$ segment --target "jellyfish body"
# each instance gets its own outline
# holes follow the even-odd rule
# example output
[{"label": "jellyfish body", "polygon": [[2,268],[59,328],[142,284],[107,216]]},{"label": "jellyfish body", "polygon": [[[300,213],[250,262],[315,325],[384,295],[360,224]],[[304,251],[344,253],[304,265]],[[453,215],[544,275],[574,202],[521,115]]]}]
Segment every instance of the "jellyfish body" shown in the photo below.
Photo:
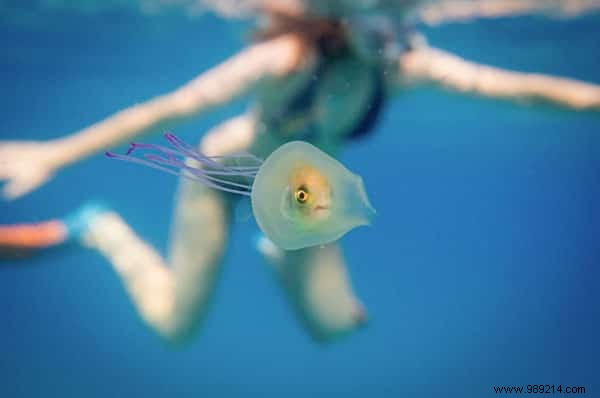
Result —
[{"label": "jellyfish body", "polygon": [[255,178],[251,193],[253,213],[260,228],[277,246],[287,250],[293,250],[306,247],[325,244],[336,240],[355,227],[369,224],[375,212],[368,199],[361,176],[352,173],[336,160],[308,143],[299,141],[295,141],[283,145],[276,150],[264,161]]},{"label": "jellyfish body", "polygon": [[[213,188],[234,194],[250,196],[254,216],[260,228],[273,243],[285,250],[294,250],[328,243],[336,240],[355,227],[369,224],[375,212],[368,199],[361,177],[351,172],[340,163],[307,142],[295,141],[282,145],[264,161],[250,154],[240,154],[216,157],[209,157],[200,153],[171,134],[165,134],[173,149],[151,144],[132,144],[125,156],[106,152],[108,157],[146,165],[165,172],[193,179]],[[144,154],[143,158],[132,156],[133,151],[142,149],[154,152]]]}]

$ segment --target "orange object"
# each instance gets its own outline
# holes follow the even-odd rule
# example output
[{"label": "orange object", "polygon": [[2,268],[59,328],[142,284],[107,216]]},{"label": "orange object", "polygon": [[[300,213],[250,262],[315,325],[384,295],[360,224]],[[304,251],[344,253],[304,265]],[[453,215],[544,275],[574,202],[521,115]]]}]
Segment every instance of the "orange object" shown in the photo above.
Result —
[{"label": "orange object", "polygon": [[67,229],[63,222],[56,220],[32,224],[20,224],[5,226],[0,226],[0,248],[43,248],[55,245],[64,242],[67,236]]}]

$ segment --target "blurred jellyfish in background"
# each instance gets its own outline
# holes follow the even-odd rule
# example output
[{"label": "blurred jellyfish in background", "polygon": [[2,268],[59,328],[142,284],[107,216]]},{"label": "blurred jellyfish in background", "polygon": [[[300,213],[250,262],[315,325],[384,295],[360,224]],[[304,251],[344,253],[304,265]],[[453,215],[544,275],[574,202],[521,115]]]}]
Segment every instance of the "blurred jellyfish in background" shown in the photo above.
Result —
[{"label": "blurred jellyfish in background", "polygon": [[[172,8],[193,15],[209,10],[229,18],[247,18],[256,22],[253,41],[244,49],[172,91],[126,109],[70,135],[45,142],[0,142],[0,179],[5,181],[3,196],[11,200],[25,195],[51,179],[60,169],[148,133],[159,132],[245,96],[255,93],[255,103],[245,112],[214,127],[202,137],[198,151],[210,157],[246,152],[264,159],[288,141],[305,140],[333,157],[347,141],[360,139],[372,132],[385,106],[395,94],[425,84],[442,89],[505,100],[543,102],[574,110],[600,111],[600,86],[571,79],[512,71],[475,63],[431,46],[414,28],[419,21],[435,26],[450,21],[534,13],[568,16],[600,9],[600,0],[562,0],[548,1],[518,0],[427,1],[405,0],[179,0],[79,1],[42,0],[17,3],[0,1],[0,10],[27,15],[32,10],[58,10],[75,7],[82,13],[102,12],[116,8],[152,13]],[[102,254],[113,265],[143,320],[165,338],[179,341],[190,337],[205,314],[217,281],[232,218],[233,195],[182,178],[179,187],[168,256],[163,258],[131,228],[115,209],[100,205],[94,198],[63,219],[43,223],[0,227],[0,244],[5,250],[55,246],[71,241]],[[367,320],[366,311],[355,295],[337,242],[287,251],[265,237],[257,242],[258,249],[270,263],[296,314],[311,336],[322,342],[351,332]]]}]

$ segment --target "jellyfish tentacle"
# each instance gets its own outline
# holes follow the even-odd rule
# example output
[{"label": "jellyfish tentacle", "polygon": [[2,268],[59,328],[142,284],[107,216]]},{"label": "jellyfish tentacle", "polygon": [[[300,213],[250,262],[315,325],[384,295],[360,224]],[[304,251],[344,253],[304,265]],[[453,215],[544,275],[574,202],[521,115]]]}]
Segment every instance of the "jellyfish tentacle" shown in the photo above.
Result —
[{"label": "jellyfish tentacle", "polygon": [[[160,156],[152,154],[146,154],[145,156],[150,162],[155,163],[161,164],[165,166],[170,166],[175,167],[181,170],[185,170],[213,182],[246,189],[250,190],[251,186],[247,184],[242,184],[220,178],[216,178],[209,175],[204,169],[200,168],[193,167],[186,164],[182,161],[176,160],[168,160],[160,157]],[[254,177],[252,176],[243,175],[237,174],[229,174],[227,175]]]},{"label": "jellyfish tentacle", "polygon": [[251,190],[250,192],[251,187],[247,187],[247,189],[240,189],[230,188],[220,185],[209,180],[203,175],[198,175],[194,169],[191,173],[187,173],[179,172],[181,176],[194,180],[199,181],[203,184],[211,188],[234,194],[244,195],[247,196],[251,196]]},{"label": "jellyfish tentacle", "polygon": [[[155,150],[165,155],[170,159],[175,159],[180,156],[185,156],[190,157],[200,162],[205,166],[219,170],[240,171],[258,171],[263,160],[250,153],[239,153],[223,156],[207,156],[200,153],[192,147],[187,144],[171,133],[166,133],[165,138],[178,150],[174,150],[160,145],[153,144],[139,143],[131,143],[126,155],[131,155],[136,149]],[[217,161],[221,159],[226,160],[237,159],[251,159],[259,164],[256,166],[230,166]]]},{"label": "jellyfish tentacle", "polygon": [[[257,164],[261,164],[265,161],[264,160],[250,153],[246,153],[242,152],[244,153],[238,153],[227,155],[215,156],[211,156],[207,158],[214,159],[241,159],[245,158],[254,160],[255,161],[259,163]],[[249,166],[252,167],[257,167],[255,166]]]},{"label": "jellyfish tentacle", "polygon": [[123,155],[110,152],[105,152],[105,156],[109,158],[128,162],[138,164],[159,170],[172,175],[180,176],[181,173],[163,166],[158,165],[152,162],[132,156],[128,155]]},{"label": "jellyfish tentacle", "polygon": [[194,148],[180,139],[172,133],[165,133],[164,137],[166,138],[168,142],[181,152],[185,156],[191,157],[203,164],[203,166],[220,170],[230,170],[234,171],[238,167],[244,167],[242,166],[237,166],[231,167],[216,160],[246,159],[250,159],[257,162],[259,166],[250,166],[252,170],[258,171],[260,164],[262,164],[263,160],[249,153],[244,153],[221,156],[207,156],[199,152]]},{"label": "jellyfish tentacle", "polygon": [[[121,160],[146,166],[175,176],[187,178],[201,183],[211,188],[235,194],[250,196],[250,187],[242,187],[245,189],[235,189],[222,186],[208,179],[205,175],[197,173],[195,169],[184,170],[186,169],[175,170],[156,164],[147,160],[137,158],[125,155],[121,155],[108,152],[107,151],[106,156],[113,159]],[[187,173],[183,171],[188,171]]]},{"label": "jellyfish tentacle", "polygon": [[226,166],[204,155],[197,151],[192,147],[181,140],[172,133],[165,133],[164,136],[168,141],[172,145],[177,149],[183,154],[196,160],[197,160],[203,164],[214,167],[218,169],[221,169]]},{"label": "jellyfish tentacle", "polygon": [[158,151],[162,153],[171,159],[173,159],[177,156],[182,156],[179,152],[159,145],[153,144],[139,143],[133,142],[130,146],[125,155],[131,155],[135,151],[139,149],[154,150]]},{"label": "jellyfish tentacle", "polygon": [[[183,156],[180,152],[155,144],[135,143],[131,143],[129,148],[125,155],[132,155],[137,149],[153,150],[157,151],[167,156],[169,160],[177,160],[177,156]],[[255,175],[260,167],[252,166],[227,166],[223,165],[218,169],[223,171],[214,171],[206,168],[207,174],[222,175],[240,175],[242,172],[251,176]],[[148,157],[148,153],[144,156]],[[221,158],[228,158],[226,157],[218,157]]]},{"label": "jellyfish tentacle", "polygon": [[[177,167],[187,169],[194,169],[194,167],[190,166],[183,161],[178,159],[166,159],[158,155],[148,153],[143,156],[150,161],[169,166]],[[255,177],[256,173],[255,171],[239,171],[231,170],[215,171],[209,170],[202,168],[203,174],[207,175],[216,176],[224,176]]]},{"label": "jellyfish tentacle", "polygon": [[[166,133],[165,137],[176,149],[176,150],[153,144],[135,143],[131,144],[126,154],[122,155],[106,152],[107,157],[147,166],[172,175],[183,176],[201,183],[212,188],[231,193],[251,196],[252,183],[260,167],[230,166],[215,160],[216,157],[208,157],[200,153],[171,133]],[[219,156],[218,159],[229,160],[249,159],[260,160],[252,154],[237,154],[230,156]],[[251,179],[250,183],[242,183],[229,180],[224,177],[239,177]],[[159,153],[144,153],[142,158],[133,156],[134,152],[139,149],[155,151]],[[191,158],[199,162],[200,166],[192,166],[185,162],[185,157]]]}]

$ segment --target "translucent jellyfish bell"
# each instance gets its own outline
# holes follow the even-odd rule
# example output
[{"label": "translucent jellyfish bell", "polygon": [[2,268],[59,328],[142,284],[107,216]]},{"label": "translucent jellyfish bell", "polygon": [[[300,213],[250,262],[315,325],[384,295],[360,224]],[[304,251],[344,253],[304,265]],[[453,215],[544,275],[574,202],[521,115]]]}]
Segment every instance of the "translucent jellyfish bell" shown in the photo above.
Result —
[{"label": "translucent jellyfish bell", "polygon": [[368,199],[361,177],[351,172],[336,160],[308,143],[295,141],[283,145],[271,154],[261,166],[255,178],[251,193],[253,213],[260,228],[276,245],[284,249],[291,250],[328,243],[336,240],[355,227],[369,224],[375,212]]},{"label": "translucent jellyfish bell", "polygon": [[[171,134],[165,134],[173,149],[151,144],[132,144],[126,155],[119,155],[107,152],[108,157],[146,165],[165,172],[193,179],[213,188],[234,194],[250,196],[253,213],[260,228],[271,241],[283,249],[292,250],[329,243],[338,239],[355,227],[369,224],[375,212],[367,197],[362,178],[346,169],[342,164],[310,144],[299,141],[290,142],[278,148],[264,162],[250,154],[241,154],[213,157],[203,155]],[[152,153],[145,153],[143,158],[133,157],[131,153],[138,149],[155,151]],[[185,158],[195,161],[190,163]]]}]

